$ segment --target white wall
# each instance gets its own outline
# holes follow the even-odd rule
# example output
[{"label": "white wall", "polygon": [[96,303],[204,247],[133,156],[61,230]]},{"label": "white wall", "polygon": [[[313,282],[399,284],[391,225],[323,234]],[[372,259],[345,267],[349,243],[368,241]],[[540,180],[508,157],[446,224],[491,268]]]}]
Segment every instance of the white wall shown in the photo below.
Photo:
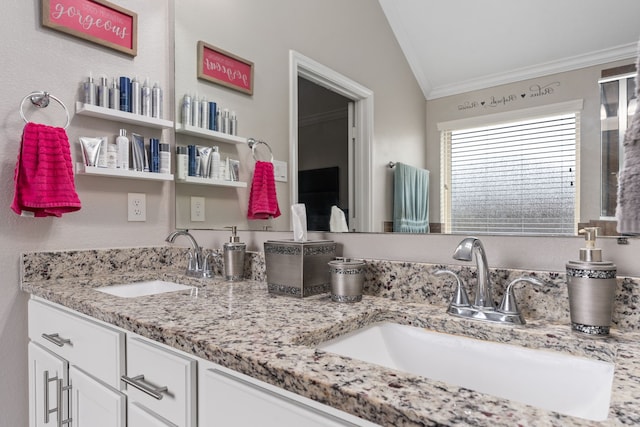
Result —
[{"label": "white wall", "polygon": [[[24,124],[19,115],[18,105],[24,96],[34,90],[45,90],[60,98],[73,112],[79,83],[92,71],[95,77],[103,73],[109,76],[136,75],[160,82],[165,90],[165,113],[172,115],[170,104],[173,92],[173,79],[170,58],[172,54],[168,0],[117,0],[118,5],[138,13],[138,54],[135,58],[40,26],[40,0],[10,0],[3,3],[0,51],[2,62],[0,69],[0,137],[2,148],[0,153],[0,270],[2,277],[0,288],[0,396],[0,426],[24,426],[27,422],[27,295],[19,290],[19,256],[21,252],[54,249],[121,247],[161,245],[173,224],[173,188],[172,184],[91,177],[76,177],[76,187],[83,205],[81,210],[58,219],[48,218],[31,219],[19,217],[9,209],[13,196],[13,174]],[[120,124],[75,115],[67,132],[73,149],[72,155],[78,156],[77,140],[80,136],[116,135]],[[147,221],[143,223],[128,223],[126,210],[127,192],[147,193]],[[60,126],[64,123],[62,110],[53,102],[42,114],[26,114],[32,121]],[[165,131],[161,138],[172,141],[172,132]],[[147,129],[127,126],[130,131],[151,132]]]},{"label": "white wall", "polygon": [[[181,0],[176,13],[176,85],[177,99],[188,92],[206,96],[237,112],[239,119],[239,135],[265,139],[273,148],[275,159],[289,161],[289,51],[294,50],[348,77],[373,91],[374,97],[373,210],[372,214],[374,230],[381,231],[383,221],[392,218],[392,176],[386,165],[390,161],[403,161],[419,167],[424,167],[425,151],[425,100],[419,87],[378,3],[371,0],[219,0],[212,2]],[[200,39],[255,63],[254,95],[249,96],[206,82],[198,81],[196,77],[196,43]],[[229,198],[228,191],[179,188],[178,193],[199,192],[208,196],[207,212],[216,213],[217,227],[236,224],[242,229],[249,228],[245,219],[248,188]],[[290,229],[289,214],[289,191],[286,183],[277,183],[278,198],[283,215],[271,224],[276,229]],[[245,147],[226,147],[236,158],[240,158],[243,179],[251,179],[247,169],[252,169],[253,161]],[[178,140],[180,144],[194,140],[180,136]],[[178,224],[182,224],[182,215],[178,214]]]}]

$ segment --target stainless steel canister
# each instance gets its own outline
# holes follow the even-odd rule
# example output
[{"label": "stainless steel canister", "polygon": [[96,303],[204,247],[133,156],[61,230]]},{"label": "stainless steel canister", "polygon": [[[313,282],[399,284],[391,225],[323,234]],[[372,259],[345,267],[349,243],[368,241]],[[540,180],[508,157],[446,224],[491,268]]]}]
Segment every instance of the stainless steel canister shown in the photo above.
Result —
[{"label": "stainless steel canister", "polygon": [[347,260],[335,260],[329,262],[331,285],[331,297],[333,301],[340,302],[349,302],[349,303],[361,301],[364,279],[365,262],[360,261]]},{"label": "stainless steel canister", "polygon": [[228,242],[223,245],[224,259],[224,269],[225,279],[229,281],[239,281],[244,279],[244,263],[246,247],[246,243],[238,243]]}]

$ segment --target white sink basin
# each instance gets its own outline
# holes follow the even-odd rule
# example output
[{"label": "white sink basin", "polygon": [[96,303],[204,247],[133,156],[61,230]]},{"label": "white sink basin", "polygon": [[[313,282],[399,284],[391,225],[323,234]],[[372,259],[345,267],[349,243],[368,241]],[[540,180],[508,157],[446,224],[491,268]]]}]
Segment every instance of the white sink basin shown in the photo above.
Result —
[{"label": "white sink basin", "polygon": [[608,414],[613,380],[614,364],[545,350],[534,350],[512,345],[489,342],[428,331],[420,328],[389,323],[382,323],[369,326],[321,344],[318,349],[451,384],[568,415],[598,421],[606,420]]},{"label": "white sink basin", "polygon": [[108,286],[97,288],[95,289],[101,292],[125,298],[130,298],[157,294],[192,289],[195,287],[159,280],[153,280],[128,284]]}]

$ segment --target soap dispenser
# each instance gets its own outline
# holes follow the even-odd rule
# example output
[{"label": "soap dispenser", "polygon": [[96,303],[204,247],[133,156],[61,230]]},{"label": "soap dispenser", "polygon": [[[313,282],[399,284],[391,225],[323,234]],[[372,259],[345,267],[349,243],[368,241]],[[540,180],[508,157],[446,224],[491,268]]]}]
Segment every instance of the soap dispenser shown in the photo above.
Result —
[{"label": "soap dispenser", "polygon": [[244,274],[244,261],[246,248],[246,244],[239,241],[239,237],[237,235],[237,226],[232,226],[230,227],[224,227],[232,229],[232,234],[229,241],[223,245],[224,265],[224,269],[225,279],[229,281],[236,281],[243,280]]},{"label": "soap dispenser", "polygon": [[616,286],[616,267],[612,262],[602,260],[602,250],[596,247],[596,240],[599,227],[586,227],[578,232],[585,235],[586,244],[584,248],[580,249],[579,261],[571,261],[566,264],[566,270],[572,330],[592,336],[605,336],[609,334]]}]

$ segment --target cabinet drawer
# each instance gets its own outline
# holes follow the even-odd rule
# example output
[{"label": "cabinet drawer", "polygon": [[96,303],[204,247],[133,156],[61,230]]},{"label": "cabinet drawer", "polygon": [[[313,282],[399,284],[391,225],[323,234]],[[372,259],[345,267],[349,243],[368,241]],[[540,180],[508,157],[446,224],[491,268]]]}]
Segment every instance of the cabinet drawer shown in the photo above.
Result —
[{"label": "cabinet drawer", "polygon": [[[126,389],[130,405],[137,402],[142,406],[146,408],[178,426],[191,427],[196,425],[196,361],[164,347],[151,342],[134,337],[127,337],[127,375],[129,381],[134,380],[143,388],[149,389],[152,393],[146,393],[136,386],[128,384]],[[157,391],[157,396],[153,398],[154,391]],[[165,387],[167,391],[160,391]]]},{"label": "cabinet drawer", "polygon": [[117,389],[121,388],[120,377],[125,371],[125,334],[121,332],[75,314],[36,300],[29,300],[29,322],[28,326],[29,338],[75,365],[87,371],[100,380]]}]

